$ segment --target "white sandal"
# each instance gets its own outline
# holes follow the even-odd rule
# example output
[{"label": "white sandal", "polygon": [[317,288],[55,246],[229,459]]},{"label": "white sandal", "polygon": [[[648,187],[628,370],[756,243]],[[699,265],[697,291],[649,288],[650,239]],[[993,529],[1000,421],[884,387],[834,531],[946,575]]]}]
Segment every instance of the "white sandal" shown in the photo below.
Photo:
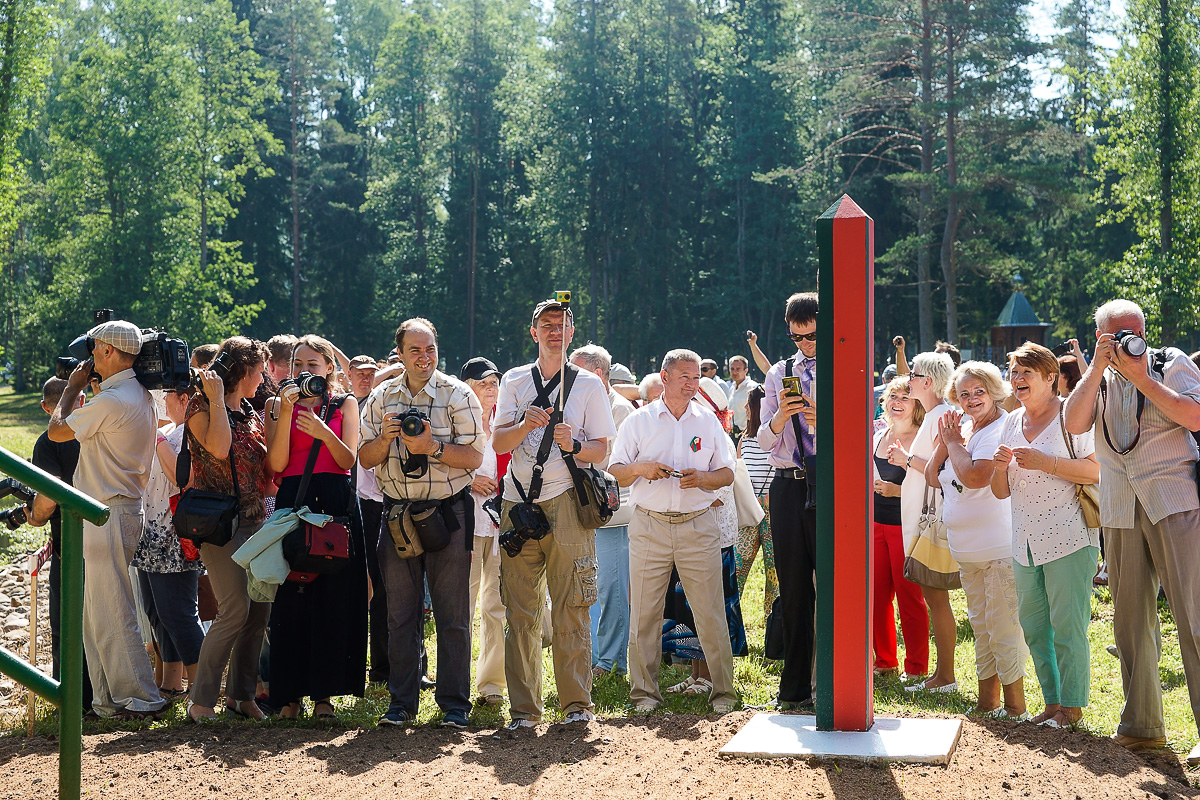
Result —
[{"label": "white sandal", "polygon": [[713,685],[710,680],[703,678],[698,678],[688,687],[681,692],[683,695],[698,695],[709,696],[713,689]]},{"label": "white sandal", "polygon": [[665,692],[671,694],[681,694],[686,692],[695,682],[690,674],[685,680],[666,689]]}]

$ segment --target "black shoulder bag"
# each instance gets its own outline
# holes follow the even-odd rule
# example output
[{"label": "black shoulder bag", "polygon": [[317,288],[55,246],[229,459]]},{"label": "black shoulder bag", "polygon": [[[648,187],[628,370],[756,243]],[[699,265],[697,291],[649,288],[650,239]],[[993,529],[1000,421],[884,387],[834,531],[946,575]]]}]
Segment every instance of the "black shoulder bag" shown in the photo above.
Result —
[{"label": "black shoulder bag", "polygon": [[[231,438],[229,459],[234,495],[189,488],[182,492],[173,515],[173,523],[177,536],[182,539],[190,539],[198,546],[203,543],[222,548],[235,537],[240,509],[240,494],[237,475],[234,443]],[[182,450],[177,460],[176,473],[176,484],[181,487],[187,486],[191,472],[190,431],[185,430]]]},{"label": "black shoulder bag", "polygon": [[[573,480],[580,512],[580,521],[585,528],[596,529],[604,526],[611,520],[620,506],[619,487],[617,481],[609,473],[590,464],[580,468],[572,454],[560,451]],[[563,387],[563,400],[562,405],[564,409],[571,388],[579,369],[572,364],[567,364],[565,368],[568,372]]]},{"label": "black shoulder bag", "polygon": [[[334,517],[321,527],[303,520],[299,521],[297,527],[285,535],[282,540],[282,549],[291,571],[286,579],[290,582],[311,583],[320,575],[337,573],[349,565],[352,555],[352,540],[348,526],[349,517]],[[293,505],[297,509],[303,506],[304,501],[321,445],[320,439],[314,439]],[[328,399],[320,414],[327,424],[335,409],[341,404],[341,400]]]}]

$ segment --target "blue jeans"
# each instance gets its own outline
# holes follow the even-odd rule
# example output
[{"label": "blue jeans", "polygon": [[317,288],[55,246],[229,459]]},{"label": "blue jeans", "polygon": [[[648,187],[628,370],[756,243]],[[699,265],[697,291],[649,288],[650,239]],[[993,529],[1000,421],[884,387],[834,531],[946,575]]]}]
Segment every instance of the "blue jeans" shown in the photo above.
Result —
[{"label": "blue jeans", "polygon": [[628,526],[596,529],[596,547],[598,600],[590,609],[593,652],[592,665],[611,672],[626,673],[630,618],[629,588],[630,584]]}]

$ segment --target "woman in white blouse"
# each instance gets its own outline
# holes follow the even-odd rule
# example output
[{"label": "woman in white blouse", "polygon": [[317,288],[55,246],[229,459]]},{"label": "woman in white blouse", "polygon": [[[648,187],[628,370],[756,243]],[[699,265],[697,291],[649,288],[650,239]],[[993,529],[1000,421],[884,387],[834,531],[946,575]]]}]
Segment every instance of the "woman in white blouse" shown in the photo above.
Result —
[{"label": "woman in white blouse", "polygon": [[1021,623],[1047,707],[1033,721],[1052,727],[1063,727],[1077,723],[1088,700],[1090,680],[1090,653],[1088,633],[1092,579],[1097,565],[1098,530],[1086,528],[1077,494],[1077,485],[1097,483],[1100,474],[1091,431],[1072,437],[1069,449],[1061,416],[1062,402],[1056,391],[1060,365],[1051,351],[1041,345],[1026,343],[1010,355],[1009,381],[1022,407],[1008,416],[1001,431],[990,488],[997,498],[1010,498],[1013,525],[1012,552]]},{"label": "woman in white blouse", "polygon": [[1009,395],[998,368],[989,363],[968,360],[955,371],[946,395],[956,400],[963,412],[951,411],[939,421],[939,443],[925,470],[926,481],[943,492],[943,514],[950,550],[957,561],[975,640],[978,702],[974,712],[997,718],[1028,720],[1023,685],[1028,650],[1020,626],[1012,557],[1012,518],[1008,499],[997,498],[990,489],[996,451],[1007,414],[999,404]]}]

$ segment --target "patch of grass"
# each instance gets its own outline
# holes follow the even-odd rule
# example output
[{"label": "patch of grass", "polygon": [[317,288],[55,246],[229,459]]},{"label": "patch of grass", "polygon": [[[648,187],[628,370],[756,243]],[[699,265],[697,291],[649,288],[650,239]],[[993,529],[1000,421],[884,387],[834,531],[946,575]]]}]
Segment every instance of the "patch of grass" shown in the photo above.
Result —
[{"label": "patch of grass", "polygon": [[[24,459],[29,459],[38,436],[45,430],[48,418],[40,405],[41,395],[39,391],[16,395],[8,386],[0,388],[0,446]],[[15,531],[0,528],[0,564],[12,563],[41,546],[48,536],[48,528],[38,529],[26,525]],[[14,497],[0,499],[0,509],[15,504]]]}]

